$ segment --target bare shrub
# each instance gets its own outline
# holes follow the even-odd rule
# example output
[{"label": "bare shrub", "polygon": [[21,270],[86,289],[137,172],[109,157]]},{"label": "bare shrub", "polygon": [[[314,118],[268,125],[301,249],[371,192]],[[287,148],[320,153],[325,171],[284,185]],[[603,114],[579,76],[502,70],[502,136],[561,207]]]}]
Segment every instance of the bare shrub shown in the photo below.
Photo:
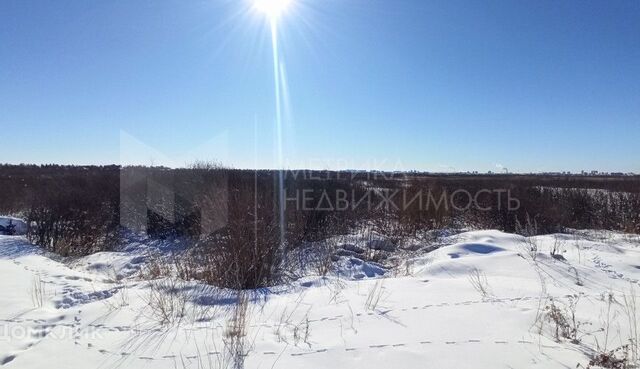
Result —
[{"label": "bare shrub", "polygon": [[343,290],[345,289],[346,285],[341,279],[337,278],[329,278],[325,279],[326,284],[325,285],[328,289],[330,293],[329,304],[333,303],[338,304],[342,300],[341,297],[343,297]]},{"label": "bare shrub", "polygon": [[578,256],[578,263],[581,264],[582,264],[582,248],[580,244],[580,242],[579,235],[576,233],[573,234],[574,245],[576,248],[576,249]]},{"label": "bare shrub", "polygon": [[301,322],[293,326],[293,333],[294,345],[298,345],[300,342],[304,342],[306,344],[311,348],[310,339],[311,334],[309,317],[307,313]]},{"label": "bare shrub", "polygon": [[582,286],[584,285],[579,273],[576,267],[571,266],[570,268],[569,266],[569,272],[573,271],[574,272],[575,280],[575,284],[578,286]]},{"label": "bare shrub", "polygon": [[154,280],[158,279],[162,277],[173,277],[172,271],[170,267],[165,260],[163,260],[157,257],[149,258],[149,260],[140,271],[140,277],[145,280]]},{"label": "bare shrub", "polygon": [[[624,303],[620,304],[615,298],[612,292],[607,293],[602,295],[601,299],[607,304],[606,311],[601,331],[604,333],[604,340],[602,346],[596,338],[596,343],[595,352],[592,356],[587,366],[587,369],[598,367],[608,369],[629,369],[638,367],[639,362],[638,351],[638,334],[637,330],[638,322],[638,317],[636,299],[632,286],[630,295],[623,296]],[[623,343],[619,346],[613,349],[608,349],[611,325],[616,321],[619,315],[612,309],[614,305],[621,305],[626,320],[628,331],[628,343]]]},{"label": "bare shrub", "polygon": [[115,310],[128,306],[129,306],[129,288],[127,284],[126,283],[122,283],[118,288],[118,289],[115,300],[112,302],[114,303],[113,308]]},{"label": "bare shrub", "polygon": [[413,276],[413,267],[414,261],[409,259],[410,260],[405,260],[403,264],[400,265],[403,266],[403,275],[406,276]]},{"label": "bare shrub", "polygon": [[187,304],[192,300],[191,291],[184,282],[170,278],[166,278],[150,282],[148,295],[144,298],[150,310],[152,319],[163,325],[180,325],[187,312]]},{"label": "bare shrub", "polygon": [[521,225],[520,221],[516,218],[516,233],[526,237],[530,237],[538,235],[538,225],[537,221],[534,216],[533,219],[527,212],[525,219],[525,223]]},{"label": "bare shrub", "polygon": [[473,268],[469,274],[468,279],[470,283],[477,292],[481,294],[482,298],[485,299],[491,296],[491,294],[487,278],[485,273],[481,271],[477,268]]},{"label": "bare shrub", "polygon": [[535,237],[538,233],[538,227],[537,222],[534,217],[533,219],[526,213],[526,221],[524,225],[520,223],[518,219],[516,219],[516,233],[523,236],[523,241],[525,250],[532,260],[536,261],[538,253],[538,246],[537,241]]},{"label": "bare shrub", "polygon": [[564,307],[560,307],[556,305],[554,300],[550,299],[549,304],[544,309],[544,315],[547,321],[551,322],[554,326],[554,339],[559,342],[562,338],[570,340],[572,343],[576,344],[580,342],[579,333],[579,329],[583,323],[577,320],[576,314],[577,306],[580,300],[580,295],[573,295],[569,297],[569,303]]},{"label": "bare shrub", "polygon": [[532,237],[525,237],[524,241],[525,247],[525,249],[527,253],[533,261],[537,261],[538,251],[539,250],[537,241],[535,237],[531,236]]},{"label": "bare shrub", "polygon": [[546,280],[540,267],[535,261],[531,261],[534,271],[535,271],[540,283],[540,292],[538,300],[538,305],[536,311],[536,316],[533,323],[532,328],[537,325],[538,329],[538,334],[541,339],[542,332],[544,325],[544,301],[547,299],[548,295]]},{"label": "bare shrub", "polygon": [[598,352],[589,362],[587,369],[590,369],[595,367],[599,368],[610,369],[630,369],[634,367],[630,362],[629,353],[629,345],[624,345],[612,350],[604,352]]},{"label": "bare shrub", "polygon": [[[235,185],[229,191],[228,200],[233,206],[228,207],[228,218],[223,228],[209,235],[203,235],[194,248],[178,260],[180,277],[187,280],[195,279],[204,281],[215,286],[240,290],[270,286],[281,278],[282,259],[285,245],[281,243],[278,221],[273,203],[273,187],[262,183],[265,188],[255,189],[253,181],[248,182],[243,178],[232,179]],[[220,207],[227,206],[214,199],[210,203]]]},{"label": "bare shrub", "polygon": [[43,307],[46,295],[47,295],[45,282],[40,279],[42,278],[38,275],[33,278],[31,289],[31,299],[34,307],[39,308]]},{"label": "bare shrub", "polygon": [[629,294],[625,294],[623,297],[623,309],[626,319],[628,329],[629,351],[629,358],[632,363],[640,363],[640,332],[638,329],[640,319],[634,286],[631,283]]},{"label": "bare shrub", "polygon": [[580,340],[578,336],[580,327],[581,327],[582,323],[578,321],[576,316],[577,306],[580,300],[580,295],[573,295],[568,297],[569,301],[567,308],[568,315],[569,319],[569,330],[564,337],[568,339],[573,343],[576,344],[580,342]]},{"label": "bare shrub", "polygon": [[230,363],[230,367],[234,369],[240,369],[244,368],[244,363],[249,350],[247,346],[247,331],[249,315],[249,296],[244,292],[238,292],[238,298],[233,310],[231,318],[228,320],[227,325],[223,334],[224,354],[224,361]]},{"label": "bare shrub", "polygon": [[565,240],[560,237],[556,234],[553,239],[553,244],[550,251],[550,255],[555,259],[564,260],[564,258],[561,254],[565,252]]},{"label": "bare shrub", "polygon": [[282,313],[279,322],[276,327],[274,332],[279,342],[283,342],[297,346],[302,342],[311,348],[311,345],[309,341],[311,332],[309,318],[309,310],[299,322],[291,321],[294,314],[300,305],[300,300],[297,305],[290,311],[286,307]]},{"label": "bare shrub", "polygon": [[371,311],[375,310],[378,306],[383,295],[384,291],[384,280],[377,280],[373,286],[369,290],[365,303],[365,309]]},{"label": "bare shrub", "polygon": [[555,304],[552,298],[550,302],[545,308],[545,315],[546,319],[555,325],[554,329],[554,337],[556,341],[560,341],[561,337],[565,337],[570,335],[570,331],[571,329],[567,318],[563,311]]},{"label": "bare shrub", "polygon": [[77,256],[86,255],[94,252],[112,249],[120,240],[118,196],[118,170],[104,169],[95,173],[68,177],[63,174],[36,183],[29,197],[29,207],[27,211],[27,219],[29,226],[27,236],[30,241],[47,249],[65,256]]},{"label": "bare shrub", "polygon": [[608,292],[601,295],[601,300],[606,303],[606,309],[604,314],[604,319],[602,322],[602,330],[604,333],[604,340],[602,346],[596,338],[596,347],[598,352],[602,352],[604,353],[608,352],[609,338],[610,336],[611,326],[613,322],[617,317],[617,312],[613,308],[617,302],[613,293],[614,292]]},{"label": "bare shrub", "polygon": [[307,250],[311,255],[311,264],[313,269],[316,274],[323,277],[327,276],[332,269],[333,263],[334,262],[333,258],[337,249],[337,240],[332,238],[322,242],[312,244],[313,250]]}]

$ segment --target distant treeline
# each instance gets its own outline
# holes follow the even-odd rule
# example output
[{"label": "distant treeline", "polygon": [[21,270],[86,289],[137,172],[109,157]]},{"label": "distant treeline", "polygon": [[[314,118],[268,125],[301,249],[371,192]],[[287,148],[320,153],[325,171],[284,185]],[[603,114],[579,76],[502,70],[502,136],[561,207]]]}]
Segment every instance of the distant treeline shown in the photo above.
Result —
[{"label": "distant treeline", "polygon": [[[437,228],[495,228],[510,232],[520,229],[524,222],[533,224],[538,233],[558,232],[565,228],[604,229],[640,233],[640,176],[472,175],[438,175],[419,173],[308,171],[285,171],[282,176],[284,191],[280,190],[280,172],[267,170],[239,170],[199,163],[190,168],[172,169],[157,167],[0,165],[0,213],[24,217],[30,225],[28,237],[35,243],[64,255],[80,255],[116,247],[127,234],[142,233],[155,238],[182,237],[193,242],[194,247],[212,247],[232,254],[249,245],[254,248],[252,258],[276,258],[284,240],[287,248],[368,227],[396,242]],[[263,278],[266,268],[255,279]],[[281,193],[286,206],[280,204]],[[285,220],[281,224],[281,210]]]}]

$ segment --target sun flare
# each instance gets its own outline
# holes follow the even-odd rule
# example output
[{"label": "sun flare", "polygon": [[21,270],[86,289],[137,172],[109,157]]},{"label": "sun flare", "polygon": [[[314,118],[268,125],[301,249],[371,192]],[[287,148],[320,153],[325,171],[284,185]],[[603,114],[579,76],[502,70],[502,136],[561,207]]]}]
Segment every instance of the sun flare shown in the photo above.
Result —
[{"label": "sun flare", "polygon": [[280,16],[291,4],[293,0],[254,0],[254,8],[265,14],[271,18],[276,18]]}]

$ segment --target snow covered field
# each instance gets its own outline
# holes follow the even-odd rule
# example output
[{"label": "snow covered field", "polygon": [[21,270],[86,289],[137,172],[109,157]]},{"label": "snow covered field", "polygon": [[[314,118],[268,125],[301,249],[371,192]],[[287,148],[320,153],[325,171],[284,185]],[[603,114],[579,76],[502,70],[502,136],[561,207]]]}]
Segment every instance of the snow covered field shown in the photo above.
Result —
[{"label": "snow covered field", "polygon": [[[291,285],[247,292],[240,299],[235,293],[201,285],[164,279],[149,281],[138,277],[147,260],[135,247],[119,253],[102,253],[75,260],[63,260],[32,246],[21,236],[0,236],[0,366],[8,368],[215,368],[241,366],[248,368],[520,368],[574,368],[579,364],[585,368],[596,351],[607,352],[629,343],[629,338],[637,339],[638,312],[629,308],[640,288],[640,238],[614,233],[583,232],[526,238],[496,231],[473,231],[446,238],[446,246],[413,257],[400,267],[373,278],[306,277]],[[551,313],[558,312],[568,320],[557,329]],[[343,255],[341,263],[362,264],[357,258]],[[558,248],[555,258],[549,254],[554,247]]]}]

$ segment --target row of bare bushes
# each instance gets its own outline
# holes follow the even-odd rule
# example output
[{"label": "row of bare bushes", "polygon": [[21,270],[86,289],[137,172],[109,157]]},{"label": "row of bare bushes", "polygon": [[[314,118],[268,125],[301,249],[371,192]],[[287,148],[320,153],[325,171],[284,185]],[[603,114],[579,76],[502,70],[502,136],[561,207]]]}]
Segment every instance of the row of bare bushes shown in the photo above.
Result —
[{"label": "row of bare bushes", "polygon": [[117,167],[105,167],[84,170],[76,168],[61,170],[57,167],[38,167],[20,168],[24,173],[14,177],[4,172],[1,178],[13,197],[1,200],[2,211],[23,217],[27,220],[28,228],[27,236],[30,241],[49,250],[65,256],[82,255],[114,248],[120,243],[118,188],[119,171]]},{"label": "row of bare bushes", "polygon": [[[558,232],[564,228],[603,229],[640,233],[640,178],[635,177],[606,181],[600,178],[579,177],[551,178],[541,176],[429,176],[412,173],[396,174],[353,172],[284,172],[282,193],[278,173],[274,171],[233,170],[206,163],[199,163],[190,168],[178,169],[135,167],[0,166],[0,212],[25,217],[30,225],[28,236],[32,242],[62,255],[83,255],[111,249],[124,242],[122,238],[137,234],[156,239],[180,238],[189,244],[177,266],[178,272],[183,278],[203,280],[215,285],[238,289],[261,287],[276,283],[287,276],[286,257],[291,250],[339,235],[346,235],[365,228],[397,243],[405,239],[418,237],[426,231],[445,228],[493,228],[514,232],[525,219],[534,221],[538,233]],[[461,190],[471,195],[474,201],[469,205],[467,196],[452,196]],[[284,201],[284,215],[279,212]]]}]

